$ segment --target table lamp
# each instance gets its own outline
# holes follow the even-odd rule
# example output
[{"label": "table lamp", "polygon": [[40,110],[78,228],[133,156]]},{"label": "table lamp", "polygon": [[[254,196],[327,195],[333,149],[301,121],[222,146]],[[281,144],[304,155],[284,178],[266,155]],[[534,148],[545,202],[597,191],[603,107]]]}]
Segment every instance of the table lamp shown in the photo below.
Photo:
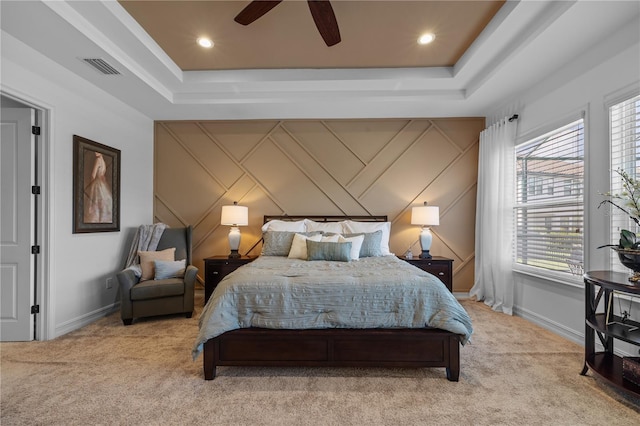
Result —
[{"label": "table lamp", "polygon": [[426,259],[431,259],[432,257],[429,252],[432,241],[432,234],[428,226],[434,226],[439,225],[439,207],[435,206],[428,206],[426,201],[423,206],[412,207],[411,222],[412,225],[421,225],[422,229],[419,240],[420,242],[422,251],[419,257]]},{"label": "table lamp", "polygon": [[238,251],[240,243],[241,237],[239,226],[244,226],[248,225],[248,208],[245,206],[241,206],[236,202],[232,205],[222,206],[221,219],[221,225],[231,226],[228,238],[229,238],[230,253],[228,257],[231,258],[239,258],[240,256]]}]

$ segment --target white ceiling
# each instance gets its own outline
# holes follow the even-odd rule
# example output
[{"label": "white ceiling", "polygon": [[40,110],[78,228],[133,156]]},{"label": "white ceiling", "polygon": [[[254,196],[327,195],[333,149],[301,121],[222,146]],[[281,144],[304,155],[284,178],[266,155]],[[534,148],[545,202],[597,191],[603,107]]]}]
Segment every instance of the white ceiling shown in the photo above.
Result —
[{"label": "white ceiling", "polygon": [[[607,56],[606,38],[631,25],[637,26],[640,5],[639,1],[507,1],[480,35],[453,67],[337,68],[313,69],[257,69],[204,71],[182,71],[117,1],[15,1],[1,0],[0,5],[2,35],[18,39],[82,78],[91,82],[154,119],[340,118],[484,116],[507,99],[535,85],[542,78],[560,70],[579,56],[590,51]],[[102,75],[78,58],[102,58],[122,73],[116,76]],[[627,42],[637,42],[640,37],[639,28]]]}]

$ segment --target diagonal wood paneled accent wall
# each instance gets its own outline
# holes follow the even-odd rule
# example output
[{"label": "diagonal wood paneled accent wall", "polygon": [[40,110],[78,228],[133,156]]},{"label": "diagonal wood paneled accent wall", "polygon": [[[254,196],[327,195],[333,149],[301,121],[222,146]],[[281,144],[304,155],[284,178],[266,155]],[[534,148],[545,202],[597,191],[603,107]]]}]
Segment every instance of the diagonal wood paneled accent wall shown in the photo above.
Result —
[{"label": "diagonal wood paneled accent wall", "polygon": [[[431,254],[454,258],[454,291],[465,292],[473,286],[476,190],[479,134],[485,127],[485,118],[442,118],[436,119],[304,120],[263,121],[159,121],[155,123],[154,180],[154,219],[175,227],[190,224],[194,227],[194,263],[204,277],[203,258],[228,254],[228,227],[220,225],[221,206],[237,201],[249,207],[249,226],[241,228],[242,236],[240,251],[244,254],[260,239],[263,215],[302,215],[309,214],[332,215],[387,215],[392,222],[391,251],[402,255],[412,243],[415,255],[419,254],[418,227],[410,225],[411,207],[427,202],[440,207],[441,225],[433,228],[434,238]],[[260,254],[259,244],[250,254]]]}]

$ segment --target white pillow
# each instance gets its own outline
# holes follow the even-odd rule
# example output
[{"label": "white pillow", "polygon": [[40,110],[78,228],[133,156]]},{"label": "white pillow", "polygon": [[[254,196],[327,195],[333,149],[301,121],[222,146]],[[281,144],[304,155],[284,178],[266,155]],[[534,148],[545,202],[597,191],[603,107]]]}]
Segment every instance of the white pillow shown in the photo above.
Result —
[{"label": "white pillow", "polygon": [[336,243],[340,241],[339,240],[341,236],[338,234],[334,234],[332,235],[322,235],[321,242],[332,242]]},{"label": "white pillow", "polygon": [[392,255],[389,248],[390,228],[392,223],[388,222],[359,222],[348,220],[344,222],[345,231],[342,233],[371,233],[380,230],[382,231],[382,236],[380,249],[383,256],[388,255]]},{"label": "white pillow", "polygon": [[344,221],[338,222],[317,222],[309,219],[305,219],[306,232],[317,231],[321,231],[326,233],[330,233],[339,234],[343,233],[343,225]]},{"label": "white pillow", "polygon": [[309,240],[320,242],[323,235],[319,234],[308,237],[300,234],[295,234],[292,243],[291,248],[288,255],[288,258],[293,259],[301,259],[306,260],[308,256],[307,253],[307,246],[306,241]]},{"label": "white pillow", "polygon": [[364,240],[364,235],[359,235],[354,237],[350,237],[346,238],[339,234],[339,238],[338,242],[352,242],[350,257],[353,260],[359,259],[360,250]]},{"label": "white pillow", "polygon": [[272,220],[262,225],[262,232],[273,231],[301,232],[305,232],[305,220],[295,221]]}]

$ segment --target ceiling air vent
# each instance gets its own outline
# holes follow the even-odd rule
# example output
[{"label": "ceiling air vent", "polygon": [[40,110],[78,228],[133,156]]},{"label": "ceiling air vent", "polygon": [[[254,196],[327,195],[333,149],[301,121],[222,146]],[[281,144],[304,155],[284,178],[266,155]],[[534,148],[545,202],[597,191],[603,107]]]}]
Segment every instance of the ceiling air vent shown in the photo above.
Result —
[{"label": "ceiling air vent", "polygon": [[105,75],[120,75],[121,73],[116,69],[104,60],[100,58],[82,58],[81,60],[95,69],[101,73]]}]

